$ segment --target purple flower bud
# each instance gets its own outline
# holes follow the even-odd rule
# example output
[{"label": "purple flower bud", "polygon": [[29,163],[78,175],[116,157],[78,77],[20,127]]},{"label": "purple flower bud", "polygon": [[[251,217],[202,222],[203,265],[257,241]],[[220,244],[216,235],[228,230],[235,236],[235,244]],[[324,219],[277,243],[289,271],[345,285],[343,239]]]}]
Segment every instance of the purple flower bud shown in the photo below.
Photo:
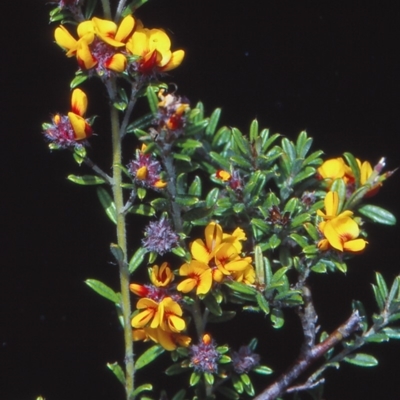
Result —
[{"label": "purple flower bud", "polygon": [[143,246],[149,251],[153,251],[159,254],[159,255],[163,255],[168,252],[177,244],[179,237],[173,230],[169,221],[163,217],[157,221],[153,221],[148,224],[145,229],[145,237],[142,241]]}]

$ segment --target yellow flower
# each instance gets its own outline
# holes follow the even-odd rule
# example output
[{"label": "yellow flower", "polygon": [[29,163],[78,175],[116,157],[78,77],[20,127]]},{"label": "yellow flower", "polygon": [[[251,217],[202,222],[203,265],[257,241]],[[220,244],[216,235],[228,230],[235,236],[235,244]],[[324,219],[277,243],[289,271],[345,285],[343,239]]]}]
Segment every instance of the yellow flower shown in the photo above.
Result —
[{"label": "yellow flower", "polygon": [[86,94],[80,89],[78,88],[73,90],[71,98],[71,109],[72,111],[68,113],[68,117],[75,133],[75,139],[78,140],[86,139],[88,137],[92,134],[92,129],[89,125],[84,118],[87,108],[88,101]]},{"label": "yellow flower", "polygon": [[138,27],[126,44],[126,48],[132,55],[141,57],[138,61],[137,67],[138,71],[142,73],[165,72],[173,69],[179,66],[183,59],[185,54],[183,50],[179,50],[172,52],[170,51],[171,42],[167,34],[162,29],[149,29],[141,27]]},{"label": "yellow flower", "polygon": [[90,21],[85,21],[78,25],[78,40],[75,39],[63,25],[56,28],[55,33],[55,40],[58,45],[67,51],[66,55],[69,57],[76,56],[78,63],[81,68],[88,69],[93,68],[97,63],[96,59],[92,55],[89,49],[89,45],[93,42],[95,35],[92,22]]},{"label": "yellow flower", "polygon": [[201,239],[197,239],[191,244],[190,249],[192,256],[192,261],[182,265],[179,271],[180,275],[189,277],[178,285],[177,289],[185,293],[189,292],[196,288],[196,294],[206,294],[212,288],[212,281],[218,282],[222,282],[225,276],[230,276],[234,279],[250,283],[252,274],[251,269],[252,257],[241,257],[239,253],[242,249],[241,241],[247,240],[243,230],[238,227],[233,234],[224,234],[220,225],[214,222],[210,222],[205,229],[205,242]]},{"label": "yellow flower", "polygon": [[211,288],[212,284],[212,271],[210,267],[206,264],[199,261],[193,260],[189,263],[186,263],[181,266],[179,272],[180,276],[186,276],[190,277],[183,281],[177,286],[177,290],[182,292],[187,293],[196,288],[196,295],[208,293]]},{"label": "yellow flower", "polygon": [[339,200],[337,192],[330,191],[327,194],[324,201],[326,214],[325,214],[319,210],[317,212],[318,215],[324,218],[324,221],[320,222],[319,227],[320,231],[326,237],[317,244],[321,251],[326,251],[331,247],[339,251],[358,252],[363,250],[368,242],[363,239],[358,239],[360,232],[358,224],[350,217],[354,214],[348,210],[338,214],[338,208]]},{"label": "yellow flower", "polygon": [[155,328],[145,327],[146,328],[137,329],[133,330],[132,335],[134,341],[142,340],[145,341],[152,340],[157,343],[158,343],[168,351],[172,351],[176,349],[178,345],[182,347],[188,347],[191,341],[190,337],[175,332],[165,331],[159,328]]},{"label": "yellow flower", "polygon": [[113,21],[106,20],[95,17],[92,20],[95,32],[98,37],[104,42],[114,47],[121,47],[125,46],[128,39],[133,31],[135,25],[135,21],[132,15],[128,15],[123,19],[118,27]]},{"label": "yellow flower", "polygon": [[76,56],[79,66],[84,69],[90,69],[96,67],[98,72],[102,73],[105,69],[117,72],[121,72],[125,70],[127,63],[126,55],[115,49],[125,46],[126,42],[133,31],[135,23],[133,16],[129,15],[122,20],[119,27],[112,21],[100,19],[95,17],[92,20],[84,21],[78,25],[77,32],[79,39],[75,39],[63,25],[59,26],[55,31],[55,39],[58,45],[68,51],[66,54],[69,57]]},{"label": "yellow flower", "polygon": [[174,278],[174,274],[172,272],[168,262],[164,262],[159,268],[156,264],[151,268],[150,275],[150,279],[153,284],[157,287],[163,287],[167,286],[172,282]]},{"label": "yellow flower", "polygon": [[181,317],[183,313],[179,304],[170,297],[164,297],[159,303],[149,298],[141,298],[137,303],[136,308],[142,311],[132,318],[131,324],[135,328],[143,328],[149,324],[150,328],[155,328],[159,327],[164,330],[168,330],[174,332],[180,332],[185,329],[186,325],[184,320]]},{"label": "yellow flower", "polygon": [[342,178],[346,184],[355,179],[352,171],[350,167],[345,163],[342,157],[338,157],[338,158],[326,160],[317,170],[320,177],[328,182],[329,187],[335,179]]}]

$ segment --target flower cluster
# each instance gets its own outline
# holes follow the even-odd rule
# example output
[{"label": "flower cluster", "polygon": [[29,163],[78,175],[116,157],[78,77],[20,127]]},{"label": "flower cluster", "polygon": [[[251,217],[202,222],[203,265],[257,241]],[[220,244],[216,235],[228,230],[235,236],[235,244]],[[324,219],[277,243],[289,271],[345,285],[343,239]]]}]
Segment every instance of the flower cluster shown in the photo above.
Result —
[{"label": "flower cluster", "polygon": [[66,56],[71,57],[75,56],[80,67],[85,70],[94,70],[100,76],[109,76],[111,72],[121,73],[127,69],[128,59],[132,58],[132,72],[148,75],[153,75],[173,69],[180,65],[184,57],[184,50],[179,50],[174,52],[170,50],[171,43],[167,34],[159,29],[145,29],[140,22],[136,22],[132,15],[127,15],[118,26],[112,21],[95,17],[80,23],[77,28],[78,39],[75,39],[62,24],[55,29],[55,39],[58,45],[67,51]]},{"label": "flower cluster", "polygon": [[131,14],[123,19],[118,27],[114,22],[94,17],[90,20],[84,21],[79,24],[77,28],[78,40],[75,39],[63,25],[59,26],[55,31],[55,39],[58,45],[68,51],[66,54],[69,57],[76,56],[79,66],[83,69],[90,69],[95,68],[99,75],[109,74],[109,71],[120,72],[125,70],[127,63],[127,59],[125,54],[119,50],[125,46],[127,40],[133,32],[135,21]]},{"label": "flower cluster", "polygon": [[145,229],[144,239],[142,239],[142,243],[145,249],[158,253],[159,255],[163,255],[171,250],[177,243],[179,237],[173,230],[170,223],[166,218],[162,217],[159,221],[153,221],[148,224]]},{"label": "flower cluster", "polygon": [[324,201],[325,209],[325,213],[319,210],[317,212],[318,215],[323,218],[318,227],[325,238],[321,240],[318,244],[319,249],[323,251],[333,248],[342,252],[344,251],[356,253],[363,250],[367,243],[364,239],[358,238],[360,231],[358,224],[352,218],[353,212],[348,210],[339,213],[339,197],[337,192],[333,191],[329,191],[326,196]]},{"label": "flower cluster", "polygon": [[158,110],[155,119],[156,129],[159,135],[161,135],[164,142],[170,143],[182,134],[186,123],[186,113],[189,109],[189,105],[188,100],[174,94],[175,93],[164,94],[164,89],[161,89],[158,94],[160,101],[158,104]]},{"label": "flower cluster", "polygon": [[131,324],[134,329],[133,334],[133,340],[152,340],[170,351],[174,350],[178,345],[187,347],[191,341],[190,337],[181,334],[186,328],[186,321],[182,318],[183,312],[179,304],[180,296],[174,293],[169,287],[173,279],[173,274],[168,263],[164,262],[159,268],[156,264],[150,270],[150,279],[153,285],[146,285],[130,284],[130,290],[137,295],[141,296],[135,307],[140,311],[132,318]]},{"label": "flower cluster", "polygon": [[195,289],[197,295],[207,293],[211,290],[213,282],[221,283],[225,277],[229,277],[233,280],[247,284],[253,284],[255,280],[255,270],[251,264],[252,260],[251,257],[241,257],[242,241],[246,240],[245,234],[241,228],[237,228],[232,234],[224,234],[220,225],[214,222],[210,222],[205,229],[205,242],[201,239],[197,239],[190,245],[190,249],[192,257],[191,261],[182,265],[179,270],[179,275],[188,277],[178,284],[177,289],[183,293],[187,293]]},{"label": "flower cluster", "polygon": [[253,368],[259,365],[260,359],[260,355],[253,353],[252,349],[248,346],[241,346],[238,352],[232,352],[232,358],[233,368],[236,373],[240,374],[247,373]]},{"label": "flower cluster", "polygon": [[155,189],[161,189],[167,186],[167,182],[163,181],[160,176],[161,168],[160,163],[151,156],[151,154],[146,153],[147,146],[143,143],[141,150],[136,152],[136,159],[131,161],[128,167],[130,173],[134,178],[137,183],[143,186]]},{"label": "flower cluster", "polygon": [[190,346],[190,352],[191,356],[190,361],[190,366],[192,366],[195,372],[216,373],[218,370],[218,361],[221,356],[219,352],[217,351],[215,342],[211,338],[210,334],[204,334],[199,344]]},{"label": "flower cluster", "polygon": [[43,133],[50,142],[50,148],[63,148],[80,147],[86,139],[92,135],[92,129],[89,123],[84,117],[87,107],[87,95],[80,89],[76,89],[72,92],[71,103],[71,111],[66,115],[56,114],[52,119],[52,123],[43,125],[44,130]]},{"label": "flower cluster", "polygon": [[243,187],[243,183],[241,179],[238,171],[234,170],[231,175],[228,171],[222,170],[217,170],[215,176],[223,182],[224,182],[228,183],[229,187],[233,190],[237,191],[241,191]]},{"label": "flower cluster", "polygon": [[[368,161],[361,162],[358,158],[356,161],[357,165],[353,167],[358,169],[355,172],[350,166],[346,164],[342,157],[332,159],[326,160],[318,169],[318,176],[326,182],[329,188],[336,179],[342,179],[346,185],[347,191],[347,195],[349,196],[359,187],[366,185],[371,186],[365,196],[369,197],[377,193],[381,185],[383,180],[390,176],[390,172],[381,176],[379,175],[383,168],[384,164],[384,160],[382,160],[373,168]],[[355,178],[359,176],[358,182]]]}]

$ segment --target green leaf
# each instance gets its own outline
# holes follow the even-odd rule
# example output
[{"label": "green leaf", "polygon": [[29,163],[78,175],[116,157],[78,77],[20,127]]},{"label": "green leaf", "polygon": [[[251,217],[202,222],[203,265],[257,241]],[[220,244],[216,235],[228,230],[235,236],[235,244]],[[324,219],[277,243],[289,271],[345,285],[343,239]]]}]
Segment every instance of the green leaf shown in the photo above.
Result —
[{"label": "green leaf", "polygon": [[129,263],[129,268],[128,268],[130,273],[133,273],[140,265],[143,262],[145,254],[147,253],[147,250],[145,248],[141,247],[139,247],[139,248],[134,254],[130,260]]},{"label": "green leaf", "polygon": [[110,220],[116,224],[117,222],[117,214],[115,205],[111,197],[107,191],[104,188],[101,187],[97,188],[97,194],[100,201],[107,215],[110,219]]},{"label": "green leaf", "polygon": [[[153,390],[153,386],[151,384],[147,383],[139,386],[132,392],[132,395],[134,398],[139,394],[144,391],[149,391]],[[144,400],[143,396],[142,398],[141,396],[141,400]]]},{"label": "green leaf", "polygon": [[250,142],[253,143],[256,141],[259,136],[258,131],[259,130],[258,123],[257,119],[254,119],[251,123],[250,128],[249,139],[250,137]]},{"label": "green leaf", "polygon": [[352,171],[354,175],[356,184],[356,188],[359,188],[360,184],[360,168],[354,156],[350,153],[347,152],[343,154],[343,155]]},{"label": "green leaf", "polygon": [[296,142],[296,152],[298,157],[304,159],[310,148],[312,144],[313,140],[312,138],[308,138],[307,135],[306,131],[302,131],[299,135]]},{"label": "green leaf", "polygon": [[184,213],[182,217],[184,221],[194,222],[194,221],[202,219],[209,216],[212,212],[213,210],[212,208],[200,207],[190,208],[186,213]]},{"label": "green leaf", "polygon": [[286,138],[283,138],[281,142],[282,146],[282,148],[288,157],[291,163],[289,164],[293,163],[296,158],[296,151],[294,146],[292,142]]},{"label": "green leaf", "polygon": [[369,343],[380,343],[385,342],[389,340],[389,337],[384,333],[379,332],[371,335],[365,336],[365,341]]},{"label": "green leaf", "polygon": [[390,339],[394,339],[399,340],[400,338],[400,328],[396,328],[386,327],[383,330],[383,331]]},{"label": "green leaf", "polygon": [[67,179],[75,183],[82,185],[98,185],[102,184],[106,182],[105,180],[99,177],[92,175],[85,175],[81,176],[73,175],[68,175]]},{"label": "green leaf", "polygon": [[149,86],[148,86],[146,91],[146,95],[148,100],[149,106],[152,113],[155,116],[158,111],[158,106],[159,100],[155,92],[153,87]]},{"label": "green leaf", "polygon": [[111,243],[110,248],[111,252],[118,263],[125,261],[124,260],[124,254],[121,248],[118,244]]},{"label": "green leaf", "polygon": [[245,284],[239,282],[233,281],[224,281],[223,284],[227,286],[231,289],[240,293],[252,295],[255,295],[257,292],[258,291],[254,288]]},{"label": "green leaf", "polygon": [[150,126],[154,119],[154,115],[152,113],[148,113],[143,116],[137,119],[128,125],[128,126],[125,133],[133,133],[138,129],[142,130],[148,128],[148,126]]},{"label": "green leaf", "polygon": [[386,283],[382,275],[378,272],[375,273],[376,277],[377,286],[380,292],[382,299],[384,299],[386,301],[387,298],[389,293],[388,290]]},{"label": "green leaf", "polygon": [[70,88],[73,89],[80,85],[86,80],[88,79],[88,74],[86,73],[78,73],[80,74],[76,74],[76,75],[72,80],[70,83]]},{"label": "green leaf", "polygon": [[381,292],[378,287],[379,286],[373,285],[372,286],[374,293],[375,299],[380,310],[384,310],[385,306],[385,298],[382,297]]},{"label": "green leaf", "polygon": [[197,372],[193,372],[190,377],[190,378],[189,382],[190,386],[194,386],[200,381],[202,374]]},{"label": "green leaf", "polygon": [[273,370],[270,368],[266,366],[261,365],[254,368],[251,370],[259,374],[264,375],[268,375],[273,373]]},{"label": "green leaf", "polygon": [[282,310],[275,308],[274,308],[271,313],[270,318],[274,328],[276,329],[280,329],[284,324],[284,319]]},{"label": "green leaf", "polygon": [[237,147],[238,150],[244,155],[249,156],[251,153],[249,144],[242,134],[239,129],[235,128],[232,128],[232,135],[234,142]]},{"label": "green leaf", "polygon": [[114,292],[115,291],[100,281],[93,279],[87,279],[85,282],[87,285],[100,295],[118,305],[120,302],[119,296]]},{"label": "green leaf", "polygon": [[223,312],[220,306],[217,301],[212,292],[209,292],[203,299],[203,301],[208,309],[211,313],[217,316],[222,316]]},{"label": "green leaf", "polygon": [[195,177],[189,188],[188,194],[193,196],[200,197],[202,192],[202,182],[199,176],[195,176]]},{"label": "green leaf", "polygon": [[182,363],[180,362],[179,362],[172,365],[165,370],[165,374],[168,376],[171,376],[180,374],[186,371],[187,371],[187,369],[182,367]]},{"label": "green leaf", "polygon": [[221,315],[219,316],[211,314],[208,315],[207,322],[210,323],[218,323],[225,322],[231,320],[236,316],[236,312],[234,311],[223,311]]},{"label": "green leaf", "polygon": [[186,390],[182,389],[180,390],[175,394],[171,400],[184,400],[186,395]]},{"label": "green leaf", "polygon": [[374,357],[370,355],[362,353],[358,353],[356,354],[352,354],[344,358],[344,361],[351,364],[363,367],[372,367],[378,365],[378,360]]},{"label": "green leaf", "polygon": [[140,215],[149,216],[154,216],[156,212],[154,208],[148,205],[144,204],[140,204],[138,205],[134,205],[130,207],[128,211],[131,213]]},{"label": "green leaf", "polygon": [[269,304],[265,297],[259,292],[257,292],[256,297],[257,303],[262,311],[267,315],[270,311]]},{"label": "green leaf", "polygon": [[148,0],[133,0],[130,4],[125,7],[122,13],[122,17],[126,17],[126,16],[131,14],[135,11],[140,7],[146,3],[147,3]]},{"label": "green leaf", "polygon": [[142,368],[150,363],[154,360],[166,350],[161,346],[159,345],[154,345],[143,353],[136,361],[135,365],[135,369],[137,370]]},{"label": "green leaf", "polygon": [[372,205],[364,205],[360,207],[359,206],[358,210],[361,214],[373,221],[381,224],[390,225],[395,225],[396,223],[396,218],[393,214],[386,210],[380,207]]},{"label": "green leaf", "polygon": [[117,362],[114,363],[107,363],[107,366],[114,374],[121,383],[124,387],[125,385],[125,375],[121,367]]},{"label": "green leaf", "polygon": [[212,387],[214,383],[214,377],[212,373],[204,372],[204,376],[205,380],[208,384],[209,385]]},{"label": "green leaf", "polygon": [[230,388],[223,386],[218,386],[216,389],[217,392],[221,394],[228,399],[233,400],[238,400],[240,399],[240,395],[234,390]]},{"label": "green leaf", "polygon": [[215,109],[211,116],[207,127],[205,133],[206,136],[213,136],[216,130],[219,120],[221,114],[221,110],[222,109],[219,108]]}]

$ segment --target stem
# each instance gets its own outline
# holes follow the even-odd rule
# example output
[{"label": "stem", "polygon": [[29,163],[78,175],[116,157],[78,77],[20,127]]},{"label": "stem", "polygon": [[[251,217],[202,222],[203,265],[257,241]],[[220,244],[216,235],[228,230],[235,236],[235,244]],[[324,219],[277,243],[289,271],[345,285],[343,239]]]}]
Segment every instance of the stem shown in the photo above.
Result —
[{"label": "stem", "polygon": [[104,179],[108,184],[112,185],[113,183],[113,179],[107,174],[99,167],[88,157],[86,156],[83,161],[87,165],[98,175]]},{"label": "stem", "polygon": [[134,366],[133,345],[130,318],[131,312],[131,308],[129,286],[129,273],[127,259],[126,226],[125,221],[123,193],[121,185],[122,181],[121,169],[117,166],[121,164],[122,159],[121,150],[122,145],[121,141],[120,132],[118,110],[113,107],[113,101],[116,95],[116,83],[115,78],[111,78],[107,86],[109,97],[111,102],[110,107],[111,126],[112,134],[113,168],[113,193],[115,205],[117,213],[117,242],[124,255],[124,259],[118,262],[119,266],[121,293],[121,305],[124,323],[125,359],[125,387],[127,400],[133,400],[134,380]]},{"label": "stem", "polygon": [[309,345],[309,338],[306,337],[305,344],[299,357],[287,371],[279,377],[277,381],[264,390],[261,394],[257,396],[254,400],[273,400],[285,393],[287,388],[314,362],[325,354],[332,348],[358,329],[362,319],[357,311],[354,311],[348,320],[338,328],[324,341],[307,349]]},{"label": "stem", "polygon": [[101,0],[102,5],[103,9],[104,17],[106,19],[111,20],[111,10],[109,0]]},{"label": "stem", "polygon": [[125,136],[127,127],[129,122],[129,120],[135,105],[136,104],[138,91],[140,90],[141,85],[137,83],[136,84],[132,84],[131,90],[131,94],[129,102],[127,107],[125,111],[124,117],[121,124],[120,131],[120,137],[122,138]]}]

